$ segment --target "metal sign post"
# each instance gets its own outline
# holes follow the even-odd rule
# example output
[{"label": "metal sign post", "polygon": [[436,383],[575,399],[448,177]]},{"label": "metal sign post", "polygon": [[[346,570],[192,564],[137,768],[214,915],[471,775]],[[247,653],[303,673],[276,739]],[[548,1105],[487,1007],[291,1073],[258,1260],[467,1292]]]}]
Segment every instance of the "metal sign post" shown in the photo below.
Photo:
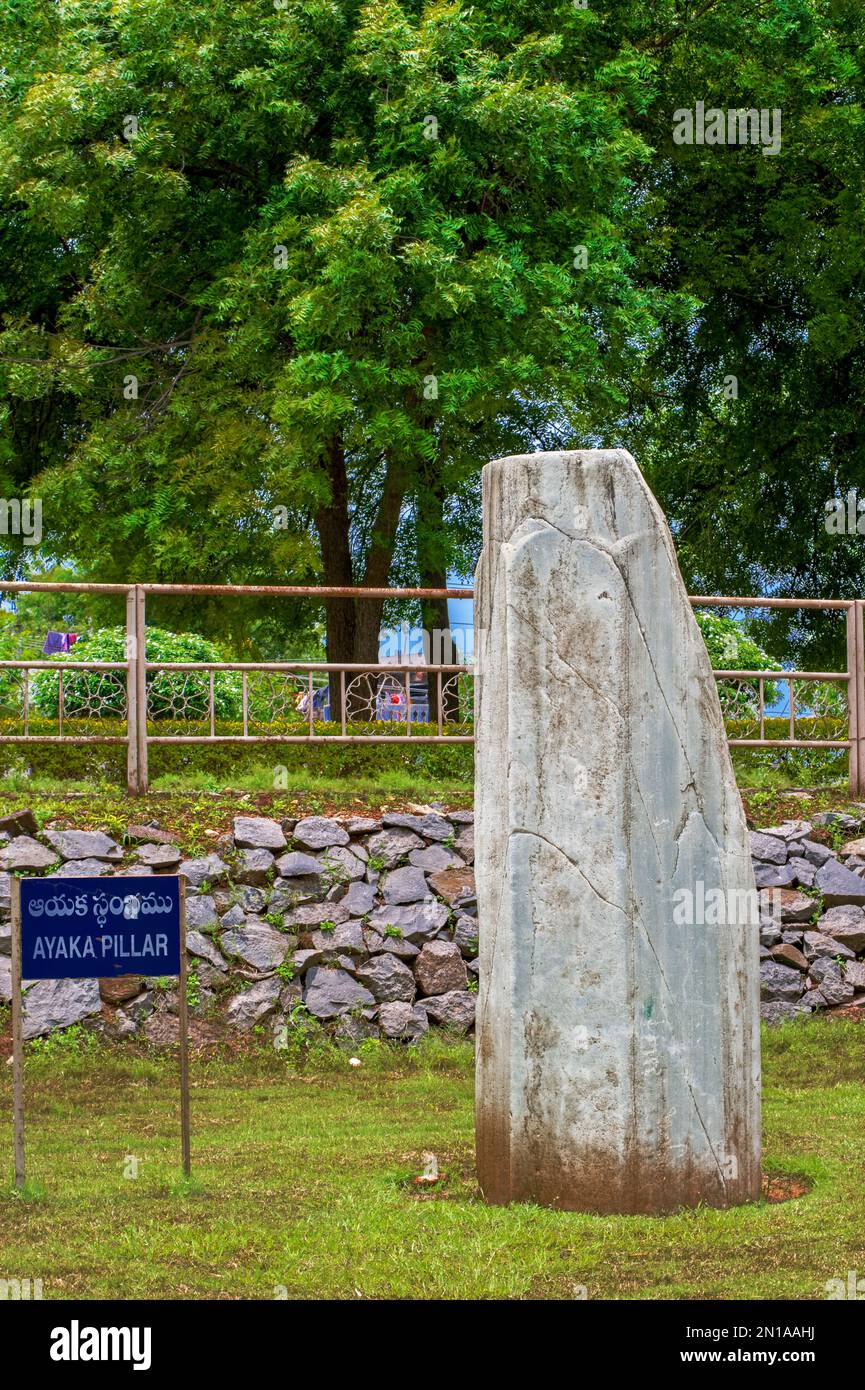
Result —
[{"label": "metal sign post", "polygon": [[185,945],[186,932],[185,879],[179,879],[179,936],[180,940],[179,963],[179,1033],[180,1059],[181,1127],[182,1162],[184,1176],[189,1177],[191,1173],[189,1089],[188,1041],[187,955]]},{"label": "metal sign post", "polygon": [[12,974],[13,1108],[16,1187],[25,1187],[23,1065],[23,1012],[22,979],[103,979],[129,974],[178,977],[182,1156],[184,1176],[191,1173],[190,1148],[187,975],[185,940],[185,881],[174,874],[107,879],[89,878],[12,879]]},{"label": "metal sign post", "polygon": [[11,963],[13,1070],[13,1118],[15,1185],[18,1190],[23,1190],[25,1182],[23,1063],[22,996],[21,986],[22,974],[20,880],[13,876],[11,880]]}]

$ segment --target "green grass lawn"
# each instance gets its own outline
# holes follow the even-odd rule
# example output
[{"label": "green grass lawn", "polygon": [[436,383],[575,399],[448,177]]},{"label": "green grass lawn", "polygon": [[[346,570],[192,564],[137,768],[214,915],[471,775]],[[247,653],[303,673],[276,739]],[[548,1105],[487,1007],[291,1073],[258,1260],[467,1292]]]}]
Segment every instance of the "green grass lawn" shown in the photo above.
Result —
[{"label": "green grass lawn", "polygon": [[[865,1268],[865,1224],[862,1220],[865,1029],[850,1021],[807,1020],[765,1033],[765,1166],[769,1173],[806,1176],[811,1190],[794,1200],[723,1211],[700,1209],[662,1218],[613,1218],[547,1211],[527,1205],[488,1209],[479,1197],[473,1170],[472,1046],[433,1039],[408,1052],[366,1043],[361,1068],[351,1069],[346,1055],[328,1048],[302,1066],[266,1050],[193,1062],[193,1185],[187,1190],[179,1179],[178,1095],[175,1060],[106,1048],[77,1055],[61,1042],[27,1057],[28,1179],[35,1194],[23,1201],[5,1184],[0,1195],[0,1278],[42,1278],[44,1298],[113,1298],[300,1298],[574,1298],[583,1284],[590,1298],[825,1298],[825,1280]],[[449,1177],[440,1192],[420,1195],[409,1179],[422,1171],[422,1152],[433,1151]],[[11,1171],[10,1074],[2,1067],[0,1143]],[[140,1162],[138,1179],[123,1178],[130,1154]]]}]

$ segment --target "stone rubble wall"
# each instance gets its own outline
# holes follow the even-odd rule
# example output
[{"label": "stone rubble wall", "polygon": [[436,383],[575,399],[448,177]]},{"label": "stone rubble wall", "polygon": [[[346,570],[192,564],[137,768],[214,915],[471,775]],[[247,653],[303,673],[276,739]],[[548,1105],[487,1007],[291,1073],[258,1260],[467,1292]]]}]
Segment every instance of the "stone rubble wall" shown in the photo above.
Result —
[{"label": "stone rubble wall", "polygon": [[[474,1028],[479,928],[473,874],[473,815],[467,811],[343,818],[310,817],[299,822],[242,816],[207,856],[185,860],[169,833],[154,826],[131,827],[126,847],[101,832],[39,829],[26,810],[0,822],[0,924],[0,1003],[11,999],[10,872],[51,877],[181,873],[187,882],[187,951],[197,997],[190,1014],[205,1028],[247,1031],[262,1024],[275,1043],[307,1012],[347,1042],[382,1036],[410,1041],[439,1025],[465,1034]],[[751,833],[750,842],[760,902],[761,1012],[767,1023],[849,1004],[865,1008],[865,841],[865,809],[861,819],[829,812]],[[159,1045],[177,1036],[176,984],[130,976],[118,980],[40,981],[25,987],[25,1032],[28,1039],[89,1019],[114,1037],[137,1036]],[[837,852],[810,836],[833,828],[846,838]]]},{"label": "stone rubble wall", "polygon": [[[865,1007],[865,838],[855,838],[865,827],[865,818],[828,812],[816,814],[811,821],[792,821],[750,834],[756,883],[760,893],[761,1014],[771,1024],[803,1013],[849,1005]],[[838,851],[811,838],[814,829],[845,837]]]},{"label": "stone rubble wall", "polygon": [[[473,869],[473,813],[425,814],[385,814],[381,819],[309,817],[298,822],[238,815],[233,828],[206,856],[186,860],[167,832],[155,827],[129,827],[127,849],[102,832],[38,829],[31,812],[23,812],[0,823],[0,1001],[11,998],[10,873],[64,877],[181,874],[186,882],[186,944],[192,977],[191,1014],[201,1039],[226,1027],[246,1032],[261,1024],[284,1046],[287,1028],[311,1016],[349,1042],[377,1036],[413,1040],[434,1024],[465,1034],[474,1027],[478,933]],[[121,979],[25,982],[24,1028],[27,1039],[100,1015],[108,1034],[119,1037],[138,1035],[153,1043],[168,1043],[177,1037],[177,983],[127,975]]]}]

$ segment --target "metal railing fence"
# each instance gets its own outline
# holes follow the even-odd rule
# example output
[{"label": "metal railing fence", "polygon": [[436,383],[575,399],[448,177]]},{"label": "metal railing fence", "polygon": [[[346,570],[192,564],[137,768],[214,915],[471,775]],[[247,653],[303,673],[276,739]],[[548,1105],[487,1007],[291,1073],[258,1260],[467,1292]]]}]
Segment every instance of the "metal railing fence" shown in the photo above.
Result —
[{"label": "metal railing fence", "polygon": [[[236,597],[392,599],[473,598],[472,589],[377,589],[263,585],[105,584],[0,581],[0,592],[71,592],[124,597],[126,648],[124,661],[0,660],[0,743],[127,745],[127,790],[134,795],[148,790],[149,747],[168,744],[395,743],[411,740],[420,743],[473,742],[472,671],[470,664],[281,662],[174,662],[145,659],[146,595]],[[850,796],[860,796],[865,786],[865,601],[716,596],[691,596],[695,607],[820,609],[845,612],[848,660],[844,671],[715,669],[725,720],[735,728],[728,738],[730,747],[847,749]],[[780,685],[786,687],[785,737],[773,737],[767,727]],[[829,725],[826,737],[799,737],[796,725],[805,718]],[[330,710],[331,674],[338,674],[339,708]],[[105,720],[113,719],[124,732],[103,733]]]}]

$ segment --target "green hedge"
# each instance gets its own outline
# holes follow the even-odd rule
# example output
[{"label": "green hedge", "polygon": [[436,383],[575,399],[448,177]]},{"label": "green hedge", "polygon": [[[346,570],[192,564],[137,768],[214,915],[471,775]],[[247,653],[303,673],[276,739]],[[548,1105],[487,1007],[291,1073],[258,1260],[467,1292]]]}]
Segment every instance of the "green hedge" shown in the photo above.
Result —
[{"label": "green hedge", "polygon": [[[731,752],[738,780],[743,784],[769,782],[791,786],[825,786],[844,781],[847,775],[848,754],[846,749],[793,748],[733,748]],[[832,716],[824,717],[796,717],[796,737],[810,739],[844,738],[847,734],[846,718]],[[728,719],[726,726],[728,737],[755,738],[760,734],[756,718]],[[767,717],[764,722],[765,738],[784,739],[789,738],[789,719],[785,717]]]},{"label": "green hedge", "polygon": [[[346,743],[188,744],[150,745],[148,758],[150,782],[166,776],[211,776],[222,785],[231,785],[233,779],[254,768],[285,766],[291,772],[303,771],[316,778],[364,777],[395,770],[448,780],[471,780],[473,768],[473,745],[462,743],[420,744],[404,739],[390,744]],[[21,722],[0,719],[0,776],[28,772],[33,777],[126,784],[126,749],[124,745],[4,744],[3,733],[22,733]],[[97,720],[64,722],[65,733],[125,735],[124,721]],[[30,733],[57,734],[56,721],[31,719]],[[217,720],[216,731],[226,734],[242,734],[242,724]],[[183,733],[207,734],[209,726],[206,722],[183,722]],[[338,724],[315,723],[315,732],[331,738],[341,732]],[[398,726],[382,722],[363,725],[365,732],[393,733]],[[434,725],[412,724],[414,733],[436,734]],[[285,725],[257,728],[258,732],[286,733]],[[150,731],[165,734],[166,727],[160,724]],[[299,722],[295,732],[301,732],[308,726]]]},{"label": "green hedge", "polygon": [[[781,669],[780,663],[771,657],[757,644],[746,635],[740,623],[723,613],[698,607],[693,610],[695,619],[705,642],[713,669],[744,670],[762,670]],[[735,709],[745,716],[758,706],[758,684],[720,682],[719,689],[725,708],[729,710]],[[778,685],[768,681],[764,688],[764,700],[772,704],[778,696]]]},{"label": "green hedge", "polygon": [[[471,744],[423,744],[403,740],[386,744],[341,743],[293,744],[196,744],[150,745],[149,766],[151,782],[161,777],[210,776],[224,786],[253,768],[285,766],[290,772],[304,771],[314,778],[369,777],[394,771],[447,780],[471,780],[474,748]],[[31,776],[67,780],[91,780],[121,784],[125,782],[126,747],[3,743],[3,733],[21,733],[20,723],[2,719],[0,723],[0,775],[29,770]],[[847,755],[846,749],[732,749],[734,764],[745,781],[760,781],[762,774],[791,785],[826,785],[846,777]],[[800,718],[796,724],[799,737],[824,739],[845,736],[845,721],[835,718]],[[66,733],[102,733],[122,736],[126,729],[122,721],[95,720],[85,724],[67,721]],[[748,718],[727,721],[728,737],[753,737],[757,735],[756,721]],[[786,718],[765,719],[766,738],[786,738],[790,729]],[[56,721],[33,719],[31,732],[56,733]],[[337,724],[315,723],[315,732],[332,737],[340,731]],[[365,730],[392,734],[396,726],[388,723],[364,724]],[[216,727],[222,733],[241,733],[241,725],[219,720]],[[184,731],[207,733],[206,722],[184,724]],[[433,725],[412,725],[415,732],[436,733]],[[158,724],[153,730],[164,733],[166,725]],[[271,726],[273,733],[285,732],[285,728]]]},{"label": "green hedge", "polygon": [[[124,712],[126,696],[124,671],[86,672],[72,670],[65,672],[63,684],[64,710],[72,718],[94,711],[101,723]],[[174,672],[156,671],[147,675],[148,696],[156,718],[172,718],[174,709],[178,708],[200,718],[206,717],[209,706],[209,676],[207,672]],[[148,626],[145,642],[147,660],[182,663],[222,661],[221,653],[215,645],[195,633],[176,633]],[[57,664],[88,661],[113,662],[126,660],[126,630],[121,625],[97,631],[81,639],[67,652],[56,657]],[[234,672],[216,672],[214,682],[214,706],[217,717],[241,718],[241,675]],[[59,700],[59,679],[52,671],[38,671],[31,675],[32,701],[39,713],[49,717],[57,717]]]}]

